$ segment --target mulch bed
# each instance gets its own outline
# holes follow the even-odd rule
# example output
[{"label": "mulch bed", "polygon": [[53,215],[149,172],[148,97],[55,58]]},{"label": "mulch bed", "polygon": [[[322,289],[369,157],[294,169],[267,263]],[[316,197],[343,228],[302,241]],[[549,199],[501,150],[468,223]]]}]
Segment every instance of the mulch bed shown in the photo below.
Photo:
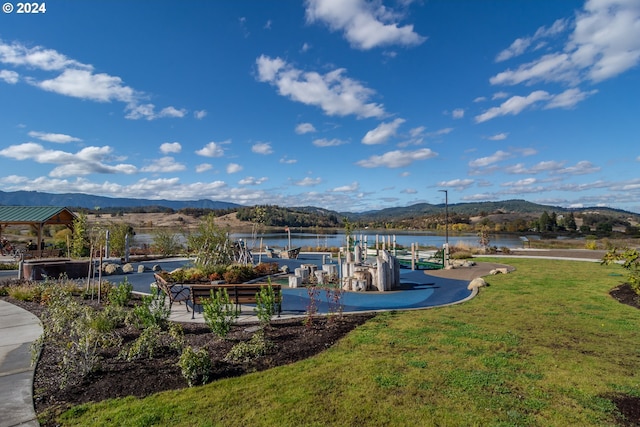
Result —
[{"label": "mulch bed", "polygon": [[[177,363],[181,354],[177,351],[164,346],[151,359],[145,358],[129,362],[117,357],[121,348],[112,348],[101,352],[100,368],[85,378],[72,378],[68,385],[61,388],[61,370],[58,366],[62,357],[61,349],[48,345],[43,348],[35,370],[34,383],[34,406],[43,426],[53,426],[56,415],[73,406],[83,403],[100,401],[111,398],[130,396],[145,397],[157,392],[189,387]],[[258,324],[243,324],[234,326],[226,339],[218,338],[205,324],[181,323],[184,332],[185,344],[197,348],[206,348],[211,358],[213,369],[209,381],[241,375],[291,363],[311,357],[330,347],[349,332],[376,315],[368,313],[328,317],[314,317],[310,324],[303,324],[303,318],[276,320],[265,331],[267,339],[276,345],[268,354],[245,363],[228,362],[223,359],[234,345],[242,341],[249,341]],[[6,296],[4,299],[31,312],[40,317],[46,308],[40,304],[20,301]],[[132,327],[121,327],[116,331],[123,339],[123,347],[139,336],[140,331]]]}]

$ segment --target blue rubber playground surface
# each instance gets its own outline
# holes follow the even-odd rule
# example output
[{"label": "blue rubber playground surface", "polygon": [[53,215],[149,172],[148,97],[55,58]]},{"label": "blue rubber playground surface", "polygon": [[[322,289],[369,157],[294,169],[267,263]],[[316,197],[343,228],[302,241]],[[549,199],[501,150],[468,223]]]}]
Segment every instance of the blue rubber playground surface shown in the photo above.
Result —
[{"label": "blue rubber playground surface", "polygon": [[[416,309],[451,304],[461,301],[471,296],[472,292],[466,288],[470,282],[463,280],[446,279],[430,276],[423,271],[401,270],[401,289],[384,292],[343,292],[341,299],[342,311],[347,312]],[[306,312],[310,304],[311,300],[306,288],[289,288],[283,287],[283,314],[300,314]],[[319,313],[336,312],[337,304],[331,302],[331,296],[321,290],[314,298]]]}]

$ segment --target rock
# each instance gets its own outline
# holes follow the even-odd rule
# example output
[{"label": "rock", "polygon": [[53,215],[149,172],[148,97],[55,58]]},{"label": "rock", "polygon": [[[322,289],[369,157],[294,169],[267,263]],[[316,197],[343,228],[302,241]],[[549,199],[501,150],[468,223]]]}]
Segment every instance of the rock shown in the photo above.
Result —
[{"label": "rock", "polygon": [[137,270],[138,273],[144,273],[146,270],[145,266],[143,264],[139,264],[141,265],[138,265]]},{"label": "rock", "polygon": [[128,263],[123,266],[122,265],[122,270],[124,274],[132,273],[134,270],[134,268],[132,264],[130,263]]},{"label": "rock", "polygon": [[118,274],[122,274],[123,273],[122,268],[120,265],[109,263],[108,263],[103,266],[103,273],[106,275]]},{"label": "rock", "polygon": [[290,270],[288,265],[283,265],[280,269],[281,272],[287,274],[288,274]]},{"label": "rock", "polygon": [[492,275],[503,274],[508,274],[509,272],[507,268],[497,268],[490,271],[491,276]]},{"label": "rock", "polygon": [[472,290],[475,288],[485,287],[488,286],[487,282],[482,278],[476,278],[471,281],[468,286],[468,290]]},{"label": "rock", "polygon": [[153,264],[152,271],[156,272],[161,271],[162,271],[162,267],[160,265],[156,264],[154,266]]}]

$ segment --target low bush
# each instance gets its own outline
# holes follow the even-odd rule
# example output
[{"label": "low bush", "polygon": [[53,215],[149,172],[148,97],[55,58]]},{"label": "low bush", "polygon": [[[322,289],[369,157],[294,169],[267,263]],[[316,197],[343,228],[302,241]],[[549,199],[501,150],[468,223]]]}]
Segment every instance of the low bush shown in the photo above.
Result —
[{"label": "low bush", "polygon": [[254,334],[248,342],[241,342],[233,346],[229,353],[225,356],[225,360],[238,363],[248,363],[254,359],[265,355],[275,347],[274,343],[268,340],[265,335],[264,330],[260,329]]},{"label": "low bush", "polygon": [[217,289],[211,291],[211,298],[202,301],[203,316],[208,327],[218,336],[222,338],[226,337],[238,316],[226,290],[227,289]]},{"label": "low bush", "polygon": [[211,372],[211,360],[207,351],[204,347],[197,350],[194,349],[190,346],[186,346],[182,352],[178,364],[181,369],[182,374],[190,387],[206,384],[208,382]]}]

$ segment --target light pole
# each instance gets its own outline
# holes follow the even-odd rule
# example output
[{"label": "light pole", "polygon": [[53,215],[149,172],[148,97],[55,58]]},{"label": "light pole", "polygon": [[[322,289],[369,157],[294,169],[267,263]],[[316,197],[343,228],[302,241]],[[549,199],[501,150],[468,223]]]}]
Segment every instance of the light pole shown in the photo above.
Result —
[{"label": "light pole", "polygon": [[448,190],[437,190],[445,193],[445,248],[443,252],[443,262],[445,266],[448,266],[449,247],[448,226]]},{"label": "light pole", "polygon": [[445,193],[445,235],[446,241],[447,247],[449,242],[448,240],[448,190],[437,190]]}]

